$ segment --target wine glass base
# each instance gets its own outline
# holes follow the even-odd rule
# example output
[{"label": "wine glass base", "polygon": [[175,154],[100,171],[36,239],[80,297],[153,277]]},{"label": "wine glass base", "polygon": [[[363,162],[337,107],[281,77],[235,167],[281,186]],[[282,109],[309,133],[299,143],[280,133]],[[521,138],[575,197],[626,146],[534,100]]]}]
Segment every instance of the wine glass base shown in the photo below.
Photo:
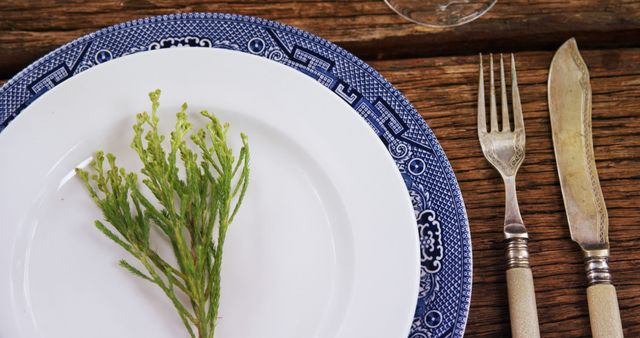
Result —
[{"label": "wine glass base", "polygon": [[384,0],[387,5],[400,15],[409,20],[421,25],[441,28],[458,26],[472,21],[480,17],[493,7],[497,0]]}]

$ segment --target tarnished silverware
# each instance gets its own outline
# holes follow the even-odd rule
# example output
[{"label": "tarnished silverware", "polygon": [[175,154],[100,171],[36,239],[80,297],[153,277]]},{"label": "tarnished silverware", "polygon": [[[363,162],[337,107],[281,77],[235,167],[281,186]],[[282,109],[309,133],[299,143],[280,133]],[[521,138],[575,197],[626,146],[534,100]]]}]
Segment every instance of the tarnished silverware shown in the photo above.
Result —
[{"label": "tarnished silverware", "polygon": [[493,60],[493,55],[490,56],[490,128],[487,128],[486,117],[482,55],[480,55],[480,66],[478,104],[478,136],[485,157],[497,170],[503,178],[505,189],[505,211],[504,232],[506,244],[507,274],[507,280],[512,337],[517,338],[536,338],[540,336],[533,278],[528,259],[528,234],[523,222],[519,209],[516,192],[516,174],[524,159],[525,153],[525,132],[520,98],[518,89],[514,56],[511,53],[511,85],[513,120],[513,129],[510,124],[509,111],[506,89],[504,65],[502,54],[500,58],[500,74],[502,126],[499,125],[495,94]]},{"label": "tarnished silverware", "polygon": [[592,332],[594,338],[618,338],[623,336],[616,291],[613,285],[608,266],[609,249],[608,232],[608,216],[595,165],[591,128],[591,90],[589,72],[578,50],[575,39],[570,39],[561,46],[553,57],[549,73],[548,86],[548,100],[556,160],[567,217],[572,239],[580,245],[584,254],[588,284],[587,294]]}]

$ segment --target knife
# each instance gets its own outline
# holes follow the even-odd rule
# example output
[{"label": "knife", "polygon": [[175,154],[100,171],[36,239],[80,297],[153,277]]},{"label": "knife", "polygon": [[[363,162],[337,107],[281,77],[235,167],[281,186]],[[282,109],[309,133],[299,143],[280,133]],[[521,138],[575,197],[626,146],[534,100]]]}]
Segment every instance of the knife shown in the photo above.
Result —
[{"label": "knife", "polygon": [[556,161],[566,213],[572,239],[581,246],[584,256],[588,284],[587,295],[592,334],[594,338],[623,338],[623,334],[617,297],[608,266],[609,247],[608,234],[608,216],[595,164],[591,128],[591,90],[589,72],[578,50],[576,41],[572,38],[564,43],[555,54],[551,63],[548,81],[548,101]]}]

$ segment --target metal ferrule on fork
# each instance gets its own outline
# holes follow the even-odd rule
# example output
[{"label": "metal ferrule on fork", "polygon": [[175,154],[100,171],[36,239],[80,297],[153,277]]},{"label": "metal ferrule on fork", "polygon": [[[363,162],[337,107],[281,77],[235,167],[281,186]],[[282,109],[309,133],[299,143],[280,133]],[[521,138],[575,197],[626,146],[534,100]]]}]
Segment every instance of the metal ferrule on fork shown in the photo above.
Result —
[{"label": "metal ferrule on fork", "polygon": [[528,240],[527,238],[509,238],[505,240],[506,244],[506,253],[507,269],[518,268],[528,268],[530,267],[529,263]]}]

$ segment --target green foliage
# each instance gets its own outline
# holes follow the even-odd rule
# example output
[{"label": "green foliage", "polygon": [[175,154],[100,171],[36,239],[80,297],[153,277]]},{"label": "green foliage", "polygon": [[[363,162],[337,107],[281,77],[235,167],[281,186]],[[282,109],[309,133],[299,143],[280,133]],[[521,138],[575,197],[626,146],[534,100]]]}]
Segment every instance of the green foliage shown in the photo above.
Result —
[{"label": "green foliage", "polygon": [[[204,111],[200,114],[207,119],[206,128],[193,132],[186,113],[187,105],[183,104],[181,111],[177,113],[177,121],[166,152],[164,146],[165,136],[159,134],[157,110],[159,106],[160,89],[149,94],[152,105],[152,113],[143,112],[137,115],[131,147],[135,150],[143,164],[141,185],[137,174],[117,166],[115,156],[98,151],[90,165],[92,174],[80,168],[76,170],[110,227],[96,219],[95,227],[138,260],[140,269],[124,260],[118,264],[133,274],[158,286],[173,303],[191,338],[214,338],[220,295],[220,277],[223,248],[227,230],[239,209],[247,188],[249,173],[249,149],[246,136],[241,134],[242,146],[236,159],[227,142],[228,124],[221,124],[215,116]],[[150,231],[154,226],[165,236],[172,247],[178,266],[167,263],[150,245]],[[186,139],[188,134],[197,152],[190,149]],[[146,194],[141,189],[148,190]]]}]

